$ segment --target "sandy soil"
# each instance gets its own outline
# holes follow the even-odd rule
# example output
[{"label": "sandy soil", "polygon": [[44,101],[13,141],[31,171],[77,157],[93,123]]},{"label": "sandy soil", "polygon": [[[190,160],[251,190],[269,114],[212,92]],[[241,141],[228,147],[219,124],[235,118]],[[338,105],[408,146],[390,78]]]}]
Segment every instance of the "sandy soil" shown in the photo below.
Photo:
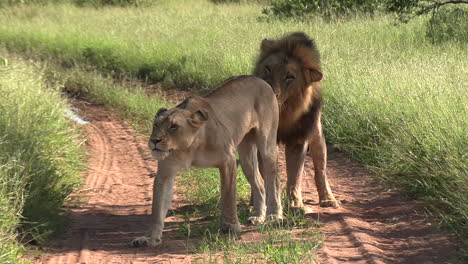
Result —
[{"label": "sandy soil", "polygon": [[[179,238],[175,230],[182,219],[172,216],[168,216],[164,236],[164,245],[157,249],[141,249],[129,248],[128,243],[145,232],[149,218],[152,195],[152,182],[157,169],[157,163],[148,156],[145,138],[137,135],[131,127],[103,107],[81,102],[74,102],[81,110],[81,116],[92,123],[84,126],[89,154],[88,171],[83,176],[87,185],[76,195],[86,199],[80,206],[71,208],[72,225],[67,233],[53,241],[44,251],[42,255],[33,259],[34,263],[85,263],[89,264],[102,263],[190,263],[195,257],[187,246],[187,241]],[[303,188],[306,205],[314,211],[308,217],[318,218],[323,224],[324,246],[318,251],[318,262],[323,263],[402,263],[430,264],[453,263],[451,259],[456,253],[457,246],[449,235],[435,230],[433,222],[417,212],[423,207],[418,202],[404,200],[398,192],[381,187],[370,176],[366,169],[348,159],[342,154],[330,150],[328,170],[332,188],[337,198],[342,201],[344,207],[336,209],[318,207],[317,203],[318,199],[313,181],[313,167],[311,159],[307,158]],[[174,210],[185,205],[183,199],[176,195],[172,204]],[[281,153],[280,170],[284,176],[285,168],[283,156]]]}]

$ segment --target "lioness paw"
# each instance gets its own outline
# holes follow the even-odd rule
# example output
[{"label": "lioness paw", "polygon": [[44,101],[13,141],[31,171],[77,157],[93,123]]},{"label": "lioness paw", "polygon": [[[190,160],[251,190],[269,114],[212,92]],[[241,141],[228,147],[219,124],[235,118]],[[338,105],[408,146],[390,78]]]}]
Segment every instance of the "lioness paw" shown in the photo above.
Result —
[{"label": "lioness paw", "polygon": [[303,200],[296,200],[292,199],[290,202],[290,207],[292,208],[296,208],[300,209],[304,207],[304,205],[302,201]]},{"label": "lioness paw", "polygon": [[143,236],[145,237],[139,237],[131,241],[130,246],[133,247],[144,247],[148,246],[151,247],[155,247],[159,246],[162,242],[161,239],[157,239],[153,240],[149,237]]},{"label": "lioness paw", "polygon": [[254,225],[256,225],[263,224],[265,221],[265,217],[256,216],[252,216],[248,218],[248,222]]}]

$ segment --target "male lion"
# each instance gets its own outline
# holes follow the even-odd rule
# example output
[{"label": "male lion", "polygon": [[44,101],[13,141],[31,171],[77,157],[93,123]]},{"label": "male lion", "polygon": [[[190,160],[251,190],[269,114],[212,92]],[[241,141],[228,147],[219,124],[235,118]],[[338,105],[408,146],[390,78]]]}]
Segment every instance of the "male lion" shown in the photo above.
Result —
[{"label": "male lion", "polygon": [[315,175],[315,181],[319,196],[320,206],[325,207],[332,206],[337,208],[340,204],[332,193],[327,179],[326,170],[327,153],[325,141],[322,131],[321,117],[322,99],[320,82],[323,76],[321,70],[319,53],[313,40],[303,33],[293,33],[278,40],[272,40],[264,39],[261,44],[260,54],[253,73],[270,84],[278,98],[280,110],[278,133],[278,143],[285,143],[285,150],[287,173],[287,195],[290,201],[290,206],[303,208],[301,185],[305,157],[308,146],[314,163]]},{"label": "male lion", "polygon": [[[282,208],[280,198],[280,181],[277,168],[277,148],[278,104],[271,87],[263,80],[254,76],[239,76],[227,80],[206,97],[192,97],[171,109],[161,109],[157,112],[149,144],[153,156],[159,160],[158,169],[154,184],[151,225],[146,236],[133,239],[131,246],[158,246],[161,242],[164,220],[172,199],[174,179],[179,170],[194,167],[219,167],[221,179],[221,231],[240,232],[241,228],[238,221],[236,205],[236,148],[239,152],[240,164],[252,188],[255,201],[250,222],[260,223],[267,219],[275,220],[282,218]],[[266,199],[264,183],[266,187]]]}]

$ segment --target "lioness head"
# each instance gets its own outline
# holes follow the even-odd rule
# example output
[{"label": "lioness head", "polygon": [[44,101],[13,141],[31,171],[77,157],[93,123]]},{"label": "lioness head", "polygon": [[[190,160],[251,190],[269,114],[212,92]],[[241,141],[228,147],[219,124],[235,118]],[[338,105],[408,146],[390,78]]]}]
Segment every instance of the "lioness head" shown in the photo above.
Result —
[{"label": "lioness head", "polygon": [[264,39],[261,44],[260,54],[253,74],[268,82],[273,89],[280,103],[284,103],[290,97],[296,95],[301,95],[306,96],[306,91],[312,83],[321,81],[323,76],[320,67],[320,59],[318,51],[313,40],[303,33],[294,33],[278,40],[272,40]]},{"label": "lioness head", "polygon": [[149,142],[149,147],[154,157],[159,160],[162,160],[166,158],[172,153],[176,151],[183,151],[189,149],[197,135],[201,127],[205,124],[208,119],[208,113],[203,109],[193,109],[187,108],[189,98],[182,103],[174,108],[168,109],[163,108],[159,109],[154,119],[152,134],[151,134]]}]

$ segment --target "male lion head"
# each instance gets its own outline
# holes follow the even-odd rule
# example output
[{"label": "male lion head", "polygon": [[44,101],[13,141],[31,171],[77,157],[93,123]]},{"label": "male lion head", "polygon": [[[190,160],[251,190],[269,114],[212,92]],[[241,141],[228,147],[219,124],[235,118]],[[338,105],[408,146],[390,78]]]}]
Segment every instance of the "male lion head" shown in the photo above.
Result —
[{"label": "male lion head", "polygon": [[149,147],[152,152],[153,157],[159,160],[165,160],[172,152],[181,151],[189,149],[197,135],[201,127],[205,124],[208,119],[208,115],[207,111],[199,107],[193,107],[193,101],[198,100],[195,98],[189,98],[174,108],[168,109],[163,108],[159,109],[154,119],[152,134],[151,134],[149,142]]},{"label": "male lion head", "polygon": [[261,44],[260,54],[254,70],[254,74],[268,82],[273,89],[281,105],[292,97],[302,96],[303,98],[294,98],[294,100],[301,99],[301,101],[310,97],[309,90],[311,84],[321,81],[323,77],[320,66],[320,56],[313,40],[303,33],[293,33],[278,40],[272,40],[264,39]]}]

